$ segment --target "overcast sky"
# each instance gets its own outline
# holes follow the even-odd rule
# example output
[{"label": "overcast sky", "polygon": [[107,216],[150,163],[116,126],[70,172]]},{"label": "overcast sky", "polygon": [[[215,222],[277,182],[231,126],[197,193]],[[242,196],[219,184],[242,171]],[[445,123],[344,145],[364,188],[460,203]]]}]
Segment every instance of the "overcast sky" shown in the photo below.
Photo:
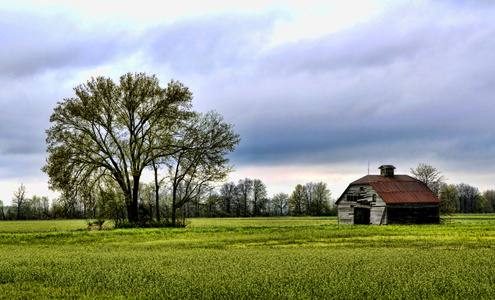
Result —
[{"label": "overcast sky", "polygon": [[172,79],[182,81],[194,94],[193,106],[198,111],[218,110],[228,123],[233,123],[242,140],[230,159],[237,171],[230,176],[233,182],[245,177],[261,179],[266,183],[269,195],[281,192],[291,193],[296,184],[322,181],[328,184],[334,198],[339,197],[348,183],[368,173],[376,174],[381,164],[394,164],[397,173],[406,174],[420,162],[430,164],[441,170],[450,183],[467,183],[482,190],[495,189],[495,5],[493,1],[365,1],[199,1],[176,1],[171,5],[165,5],[166,1],[134,1],[132,5],[119,1],[8,1],[0,0],[0,199],[9,204],[16,189],[24,182],[29,195],[54,196],[48,189],[46,175],[40,171],[46,160],[45,129],[50,128],[49,118],[57,102],[74,95],[72,88],[87,81],[92,76],[110,77],[117,81],[120,75],[129,72],[156,74],[163,86]]}]

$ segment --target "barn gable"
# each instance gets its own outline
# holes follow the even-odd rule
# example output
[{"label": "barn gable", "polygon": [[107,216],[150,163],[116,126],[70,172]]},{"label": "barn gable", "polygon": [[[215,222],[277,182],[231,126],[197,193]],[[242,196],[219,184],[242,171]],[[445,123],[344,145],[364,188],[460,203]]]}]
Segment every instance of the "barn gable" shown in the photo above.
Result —
[{"label": "barn gable", "polygon": [[425,184],[418,180],[407,175],[394,175],[395,166],[385,165],[380,167],[381,175],[367,175],[349,184],[348,187],[337,201],[339,224],[377,224],[375,225],[402,223],[439,223],[439,199]]}]

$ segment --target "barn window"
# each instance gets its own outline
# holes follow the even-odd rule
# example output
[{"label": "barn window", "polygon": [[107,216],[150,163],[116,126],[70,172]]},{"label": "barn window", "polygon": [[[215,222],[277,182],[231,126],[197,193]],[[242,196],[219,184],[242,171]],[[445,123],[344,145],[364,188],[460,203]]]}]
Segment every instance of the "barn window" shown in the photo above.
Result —
[{"label": "barn window", "polygon": [[358,199],[358,195],[347,195],[347,201],[357,201]]},{"label": "barn window", "polygon": [[376,194],[373,194],[372,197],[372,201],[375,202],[376,202]]}]

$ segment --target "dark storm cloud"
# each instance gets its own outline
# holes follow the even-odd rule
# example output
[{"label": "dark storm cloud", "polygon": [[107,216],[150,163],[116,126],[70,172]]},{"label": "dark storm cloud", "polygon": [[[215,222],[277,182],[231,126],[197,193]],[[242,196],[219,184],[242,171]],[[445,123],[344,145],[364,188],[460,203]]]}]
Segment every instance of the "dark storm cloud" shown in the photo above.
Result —
[{"label": "dark storm cloud", "polygon": [[[245,82],[252,80],[250,90],[263,93],[242,96],[245,103],[250,96],[265,104],[258,113],[246,105],[233,117],[239,120],[238,126],[244,139],[233,158],[244,163],[272,164],[287,163],[316,164],[365,158],[382,159],[386,157],[411,159],[426,156],[455,161],[464,160],[493,161],[494,135],[490,125],[495,108],[493,79],[495,75],[495,27],[492,23],[494,11],[471,10],[459,11],[448,6],[444,16],[418,11],[395,11],[379,20],[316,39],[308,39],[282,45],[260,58],[258,66],[263,78],[233,79]],[[272,86],[264,86],[261,81],[270,81]]]}]

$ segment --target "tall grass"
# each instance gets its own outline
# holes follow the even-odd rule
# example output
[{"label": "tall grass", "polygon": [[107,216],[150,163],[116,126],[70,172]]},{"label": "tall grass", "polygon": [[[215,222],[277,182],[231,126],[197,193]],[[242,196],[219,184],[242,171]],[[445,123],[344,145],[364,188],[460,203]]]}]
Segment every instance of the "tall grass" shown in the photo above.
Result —
[{"label": "tall grass", "polygon": [[452,221],[439,225],[387,226],[343,226],[335,224],[335,218],[223,219],[194,219],[191,228],[136,229],[92,231],[82,230],[60,230],[49,232],[30,230],[14,230],[0,234],[0,299],[58,298],[133,299],[292,299],[491,299],[495,298],[495,216],[454,217]]},{"label": "tall grass", "polygon": [[60,231],[81,230],[87,228],[87,224],[85,220],[32,220],[27,221],[0,221],[0,233],[10,233],[33,232],[41,232]]},{"label": "tall grass", "polygon": [[[290,226],[315,225],[320,225],[337,224],[337,217],[331,217],[271,217],[269,218],[197,218],[187,219],[190,228],[219,227],[254,227],[277,226]],[[0,233],[38,232],[61,231],[67,231],[82,230],[86,229],[88,225],[86,220],[37,220],[35,221],[10,221],[0,222]],[[103,229],[109,229],[113,227],[112,221],[108,221],[103,224]]]}]

